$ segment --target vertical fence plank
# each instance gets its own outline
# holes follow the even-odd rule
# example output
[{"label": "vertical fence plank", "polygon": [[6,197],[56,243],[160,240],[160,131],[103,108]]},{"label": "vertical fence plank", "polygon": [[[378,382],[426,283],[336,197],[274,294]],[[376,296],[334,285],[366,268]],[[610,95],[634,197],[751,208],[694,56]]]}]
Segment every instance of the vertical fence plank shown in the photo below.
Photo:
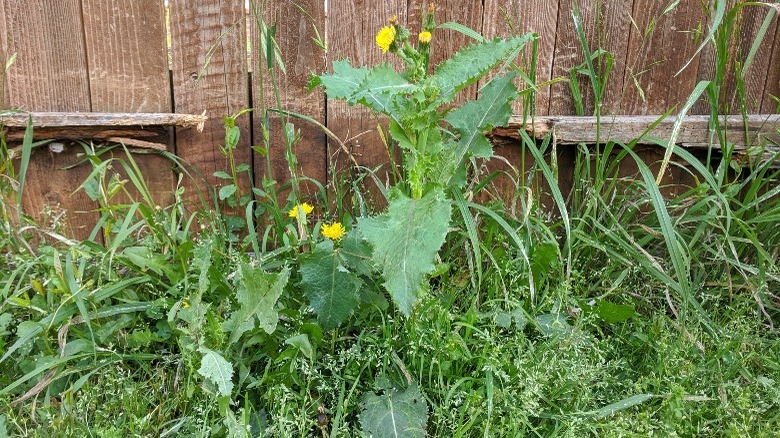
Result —
[{"label": "vertical fence plank", "polygon": [[[483,33],[485,37],[505,36],[529,32],[536,32],[539,36],[536,75],[536,83],[542,83],[551,79],[558,17],[558,2],[547,0],[529,0],[522,2],[522,7],[514,0],[486,0],[483,24]],[[550,86],[537,91],[535,101],[535,115],[547,115],[550,107]],[[527,56],[522,61],[521,66],[527,74],[530,70],[530,46],[526,51]],[[517,100],[513,106],[515,113],[523,114],[522,100]],[[519,87],[525,88],[525,82],[519,79],[516,82]],[[510,26],[514,26],[514,32]]]},{"label": "vertical fence plank", "polygon": [[[223,116],[235,113],[249,106],[248,96],[246,30],[246,14],[243,0],[235,0],[215,2],[206,0],[170,0],[170,10],[174,104],[175,112],[199,114],[205,111],[209,118],[201,133],[195,128],[176,128],[176,153],[200,174],[192,174],[197,180],[202,176],[206,182],[217,190],[227,182],[213,176],[214,171],[227,170],[227,165],[219,149],[225,143],[225,131],[223,125]],[[235,152],[235,163],[251,163],[249,117],[245,115],[237,121],[242,138]],[[197,200],[197,189],[191,184],[187,184],[188,199]],[[241,187],[242,193],[249,192],[248,179],[243,177]],[[203,190],[205,186],[199,181],[197,187]],[[211,199],[206,198],[207,206],[211,206]]]},{"label": "vertical fence plank", "polygon": [[[617,0],[608,2],[579,1],[581,23],[591,52],[601,49],[610,52],[614,60],[602,101],[602,114],[620,112],[620,98],[623,87],[623,75],[627,54],[626,42],[629,38],[631,27],[630,13],[633,0]],[[572,11],[574,2],[567,0],[561,0],[558,15],[557,33],[553,65],[553,75],[569,77],[570,68],[580,65],[584,60],[583,50],[575,28]],[[575,114],[575,108],[568,82],[563,82],[552,86],[549,114]],[[578,74],[577,78],[582,97],[585,116],[594,113],[595,98],[590,80],[584,74]],[[593,62],[598,73],[606,70],[606,60],[602,57]]]},{"label": "vertical fence plank", "polygon": [[776,67],[780,65],[780,12],[775,16],[776,28],[774,39],[773,48],[770,56],[769,64],[770,68],[768,69],[765,84],[762,90],[762,100],[760,112],[766,114],[780,112],[780,96],[780,68]]},{"label": "vertical fence plank", "polygon": [[[85,38],[88,57],[92,111],[101,112],[171,112],[170,84],[167,57],[165,19],[163,3],[158,0],[83,0]],[[134,157],[155,200],[158,205],[168,205],[173,201],[172,192],[174,180],[170,161],[158,155],[137,155]],[[123,159],[125,155],[120,151],[116,156]]]},{"label": "vertical fence plank", "polygon": [[662,15],[669,2],[665,0],[636,1],[633,13],[635,23],[639,27],[632,34],[629,43],[627,67],[625,74],[625,97],[624,112],[628,114],[662,114],[676,104],[683,104],[696,84],[697,70],[697,63],[693,62],[677,76],[676,73],[686,64],[697,48],[693,31],[703,24],[704,16],[702,6],[697,2],[681,2],[672,10]]},{"label": "vertical fence plank", "polygon": [[[325,19],[324,1],[308,0],[297,2],[297,6],[291,2],[282,0],[265,1],[265,11],[257,10],[260,6],[253,5],[249,19],[252,51],[251,55],[253,103],[257,110],[253,113],[255,144],[262,145],[264,116],[259,109],[262,101],[268,109],[278,108],[305,115],[325,125],[325,97],[320,88],[308,93],[305,88],[311,73],[322,73],[325,69],[325,50],[317,45],[315,27],[324,43]],[[326,184],[328,159],[325,132],[318,126],[295,118],[285,117],[287,123],[293,123],[296,129],[300,131],[300,142],[294,150],[298,162],[296,173]],[[284,135],[281,122],[282,118],[277,114],[270,113],[268,156],[271,162],[273,178],[280,184],[290,179],[290,172],[286,156]],[[275,36],[286,72],[274,66],[274,82],[263,58],[261,49],[265,43],[261,38],[258,19],[264,19],[268,26],[275,26]],[[268,174],[266,157],[255,153],[255,180],[259,181]],[[317,192],[316,185],[303,183],[300,187],[302,196],[311,196]],[[274,87],[279,91],[279,101],[277,105]]]},{"label": "vertical fence plank", "polygon": [[[376,45],[375,36],[381,27],[388,25],[388,19],[395,15],[400,23],[408,23],[406,1],[392,0],[377,3],[364,0],[330,0],[328,8],[328,19],[326,25],[329,48],[327,58],[327,69],[332,72],[332,61],[348,58],[356,66],[366,65],[371,66],[390,61],[397,68],[401,67],[396,57],[388,53],[383,55],[381,49]],[[328,100],[327,105],[327,123],[330,130],[351,148],[359,164],[371,168],[383,166],[377,177],[384,182],[390,172],[388,153],[377,131],[377,119],[364,107],[350,107],[345,102]],[[346,154],[333,141],[329,141],[329,153],[332,168],[338,173],[349,167],[350,162]],[[339,176],[329,172],[329,182]]]},{"label": "vertical fence plank", "polygon": [[[723,97],[729,104],[728,108],[731,114],[738,114],[741,110],[737,98],[736,77],[739,73],[735,71],[736,61],[743,65],[757,36],[770,8],[763,6],[747,6],[740,9],[738,20],[738,25],[733,37],[735,46],[732,58],[729,62],[729,80]],[[770,63],[772,56],[772,49],[775,43],[775,35],[778,31],[780,20],[779,14],[775,10],[774,17],[761,42],[749,70],[744,73],[745,87],[745,104],[747,113],[761,113],[761,102],[764,97],[767,77],[771,74],[770,70],[776,71],[780,70],[779,65]]]},{"label": "vertical fence plank", "polygon": [[[90,111],[89,88],[80,1],[76,0],[65,0],[54,2],[40,0],[32,1],[3,0],[2,32],[7,34],[8,54],[17,53],[17,60],[8,73],[7,82],[8,107],[36,111]],[[78,152],[83,150],[80,146],[68,143],[62,153],[54,153],[43,147],[33,153],[27,175],[24,205],[25,211],[41,223],[47,223],[47,211],[55,215],[64,210],[64,232],[76,238],[86,239],[97,222],[97,214],[89,212],[96,206],[83,191],[73,192],[90,173],[90,165],[81,165],[70,170],[62,169],[79,161]]]}]

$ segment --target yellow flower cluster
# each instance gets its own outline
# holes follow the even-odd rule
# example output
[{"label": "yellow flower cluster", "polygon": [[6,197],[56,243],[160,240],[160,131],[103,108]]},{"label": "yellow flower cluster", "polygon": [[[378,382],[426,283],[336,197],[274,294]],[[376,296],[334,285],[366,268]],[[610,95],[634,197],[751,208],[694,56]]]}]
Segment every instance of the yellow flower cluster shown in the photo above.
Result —
[{"label": "yellow flower cluster", "polygon": [[322,235],[332,240],[337,240],[341,239],[346,232],[345,227],[339,222],[335,222],[331,224],[323,224],[321,229]]},{"label": "yellow flower cluster", "polygon": [[306,215],[311,214],[313,210],[313,206],[307,203],[303,203],[295,206],[290,210],[289,209],[288,216],[291,218],[297,218],[298,216],[298,212],[302,210]]},{"label": "yellow flower cluster", "polygon": [[394,41],[396,34],[396,29],[393,25],[384,27],[380,30],[376,36],[376,42],[382,50],[383,54],[387,52]]},{"label": "yellow flower cluster", "polygon": [[424,31],[419,34],[418,39],[420,43],[424,43],[425,44],[430,43],[432,36],[431,32],[425,31]]}]

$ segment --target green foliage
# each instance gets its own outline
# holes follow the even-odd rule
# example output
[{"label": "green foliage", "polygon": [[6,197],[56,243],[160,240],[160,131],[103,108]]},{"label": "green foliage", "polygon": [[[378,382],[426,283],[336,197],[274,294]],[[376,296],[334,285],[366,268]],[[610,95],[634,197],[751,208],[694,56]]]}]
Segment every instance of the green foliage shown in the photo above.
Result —
[{"label": "green foliage", "polygon": [[360,421],[363,431],[366,435],[381,438],[405,438],[422,437],[426,436],[425,429],[428,413],[428,408],[422,393],[417,385],[411,384],[404,390],[390,389],[380,396],[373,393],[366,394],[364,400],[365,407],[360,416]]},{"label": "green foliage", "polygon": [[409,316],[416,302],[424,275],[434,270],[434,257],[444,243],[449,227],[451,215],[451,203],[440,190],[427,193],[422,199],[411,199],[398,192],[391,200],[388,211],[376,217],[360,218],[358,225],[359,231],[373,247],[372,260],[382,273],[387,288],[399,309],[404,315]]},{"label": "green foliage", "polygon": [[312,253],[302,257],[300,263],[300,271],[302,279],[301,286],[317,316],[318,322],[324,330],[330,330],[339,326],[352,314],[359,303],[359,293],[362,283],[358,277],[349,271],[339,250],[335,250],[331,241],[324,241],[317,246]]},{"label": "green foliage", "polygon": [[255,268],[247,264],[239,265],[236,293],[236,301],[239,307],[223,325],[223,329],[231,334],[229,341],[231,343],[237,342],[245,332],[252,330],[257,323],[266,333],[270,334],[275,331],[279,317],[275,308],[276,303],[282,294],[290,276],[290,269],[285,269],[278,273],[269,273],[259,268]]},{"label": "green foliage", "polygon": [[202,354],[201,365],[198,370],[199,374],[205,378],[211,383],[217,386],[220,395],[225,396],[230,396],[233,390],[233,384],[232,380],[233,374],[233,365],[229,362],[217,352],[202,346],[198,348]]}]

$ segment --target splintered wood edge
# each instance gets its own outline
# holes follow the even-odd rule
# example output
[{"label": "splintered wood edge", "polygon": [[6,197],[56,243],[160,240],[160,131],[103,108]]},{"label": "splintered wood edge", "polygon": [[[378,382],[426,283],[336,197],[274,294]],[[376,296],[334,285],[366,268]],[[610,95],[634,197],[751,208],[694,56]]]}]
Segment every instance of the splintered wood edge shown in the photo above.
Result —
[{"label": "splintered wood edge", "polygon": [[0,125],[12,128],[23,128],[27,126],[28,118],[32,117],[33,126],[39,128],[74,127],[87,127],[91,128],[100,127],[135,126],[149,127],[154,126],[168,126],[187,127],[196,126],[200,130],[208,118],[205,114],[201,115],[168,113],[113,113],[65,112],[39,112],[7,111],[0,113]]},{"label": "splintered wood edge", "polygon": [[[554,133],[556,144],[593,144],[597,142],[597,117],[557,116],[540,116],[524,122],[522,117],[515,116],[510,119],[508,126],[495,128],[490,134],[496,142],[520,140],[519,129],[523,128],[529,135],[539,139],[543,138],[549,133]],[[672,116],[661,119],[654,128],[645,133],[649,127],[659,120],[659,116],[604,116],[600,118],[599,142],[613,141],[627,143],[639,138],[638,144],[657,144],[647,137],[666,141],[670,141],[676,118]],[[770,115],[749,115],[745,118],[739,115],[722,116],[717,120],[726,130],[728,141],[734,143],[736,151],[745,151],[750,145],[762,146],[766,139],[766,148],[770,150],[780,150],[780,114]],[[710,116],[704,115],[690,115],[682,118],[675,143],[688,148],[709,148],[711,135],[709,127]],[[717,143],[712,146],[717,149]]]}]

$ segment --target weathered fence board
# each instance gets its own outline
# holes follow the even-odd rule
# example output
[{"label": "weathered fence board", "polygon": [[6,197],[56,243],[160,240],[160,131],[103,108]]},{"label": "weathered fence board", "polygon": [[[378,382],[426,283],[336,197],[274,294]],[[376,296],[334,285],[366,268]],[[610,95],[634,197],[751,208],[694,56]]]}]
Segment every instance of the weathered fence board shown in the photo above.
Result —
[{"label": "weathered fence board", "polygon": [[[324,125],[326,109],[324,93],[319,89],[307,93],[306,88],[310,73],[325,71],[325,51],[314,42],[318,31],[324,44],[325,16],[324,2],[307,0],[294,4],[284,0],[275,0],[265,3],[266,11],[250,11],[249,22],[252,45],[251,61],[253,69],[252,80],[253,106],[260,109],[260,102],[264,102],[266,108],[273,109],[280,107],[284,110],[305,115]],[[281,183],[290,179],[290,171],[287,160],[282,120],[293,123],[300,132],[300,142],[294,149],[298,162],[295,171],[305,176],[324,183],[327,178],[328,159],[325,132],[314,124],[276,113],[269,113],[271,126],[267,127],[270,134],[268,146],[274,179]],[[275,36],[286,72],[282,72],[278,66],[274,66],[273,77],[267,66],[267,60],[262,57],[262,49],[267,47],[266,41],[261,41],[259,18],[264,18],[269,26],[276,26]],[[256,110],[252,115],[254,122],[254,144],[263,145],[264,114]],[[255,180],[259,182],[268,173],[266,158],[255,153]],[[317,189],[315,185],[303,183],[300,188],[303,195],[313,195]],[[274,82],[279,94],[279,101],[277,104]],[[265,17],[257,17],[254,13],[265,13]]]},{"label": "weathered fence board", "polygon": [[[86,44],[89,75],[91,110],[96,112],[139,113],[147,112],[162,113],[171,111],[169,70],[167,61],[166,34],[163,4],[154,0],[82,0],[84,19],[84,32]],[[145,176],[145,181],[157,204],[168,205],[173,201],[174,176],[171,162],[162,156],[152,154],[134,157],[138,167]],[[136,141],[113,136],[111,140],[129,144],[144,145]],[[121,192],[113,202],[124,203],[131,200]],[[127,187],[132,197],[138,198],[135,188],[128,182]],[[115,157],[126,160],[125,154],[120,151]],[[121,170],[121,166],[114,166],[117,171]]]},{"label": "weathered fence board", "polygon": [[[48,1],[25,1],[3,0],[2,32],[7,32],[8,54],[17,53],[16,61],[8,73],[7,82],[8,102],[12,107],[45,111],[91,111],[81,8],[78,0]],[[81,182],[85,180],[91,171],[90,165],[82,165],[70,170],[61,169],[80,160],[77,154],[82,148],[71,145],[60,153],[50,153],[46,150],[38,150],[33,154],[27,174],[26,194],[23,206],[26,212],[42,223],[46,223],[47,211],[56,216],[60,210],[67,212],[63,219],[65,232],[77,238],[87,238],[98,220],[97,213],[80,213],[94,210],[94,204],[83,191],[74,192]]]},{"label": "weathered fence board", "polygon": [[[552,79],[553,56],[555,49],[558,12],[559,7],[557,2],[545,0],[528,0],[521,3],[511,0],[485,0],[484,13],[482,32],[485,37],[506,36],[518,33],[533,32],[539,34],[536,76],[536,84],[543,83]],[[537,92],[535,98],[535,113],[539,115],[545,115],[549,113],[550,103],[550,87],[546,86]],[[531,52],[530,45],[522,59],[518,59],[519,65],[526,71],[530,73]],[[518,100],[513,103],[514,112],[522,114],[524,109],[522,100]],[[516,79],[516,83],[521,90],[527,86],[522,79]]]},{"label": "weathered fence board", "polygon": [[[197,114],[204,112],[209,116],[202,132],[192,127],[176,128],[176,154],[197,169],[206,181],[217,190],[226,182],[213,176],[214,171],[226,170],[227,164],[219,148],[226,142],[222,116],[235,113],[250,106],[247,76],[246,16],[244,0],[234,0],[215,3],[207,0],[170,0],[170,9],[174,104],[175,112]],[[249,117],[241,117],[237,122],[242,138],[234,152],[236,163],[251,163]],[[197,199],[196,187],[187,184],[188,199]],[[248,178],[242,178],[242,192],[248,193]],[[199,183],[200,191],[205,188]]]},{"label": "weathered fence board", "polygon": [[[623,73],[627,54],[626,42],[631,28],[629,12],[633,2],[629,0],[620,0],[608,2],[579,2],[579,13],[581,26],[587,38],[590,52],[594,52],[600,48],[610,52],[614,61],[603,97],[602,106],[602,113],[611,113],[621,94]],[[568,77],[571,68],[579,65],[585,60],[580,41],[574,23],[574,2],[562,1],[558,13],[558,21],[553,66],[553,75]],[[567,81],[553,85],[549,114],[575,114],[575,107]],[[582,98],[585,115],[593,114],[595,101],[591,84],[586,75],[578,74],[577,79]],[[603,77],[606,70],[606,58],[600,57],[593,61],[597,71]]]},{"label": "weathered fence board", "polygon": [[[780,100],[775,100],[780,98],[780,68],[776,67],[780,65],[780,12],[774,15],[773,26],[775,29],[771,54],[763,54],[762,56],[769,59],[766,81],[765,85],[762,91],[762,100],[760,112],[765,113],[773,113],[780,112]],[[765,41],[764,44],[768,46],[771,41]],[[771,96],[776,97],[773,100]],[[773,38],[766,38],[770,40]]]},{"label": "weathered fence board", "polygon": [[683,71],[679,72],[691,58],[699,42],[694,34],[695,29],[704,29],[706,22],[705,10],[699,2],[681,2],[677,8],[662,15],[669,2],[658,0],[638,9],[637,23],[639,28],[632,36],[629,52],[633,57],[629,63],[632,67],[626,78],[626,114],[661,114],[676,105],[684,103],[697,82],[699,61],[693,60]]}]

